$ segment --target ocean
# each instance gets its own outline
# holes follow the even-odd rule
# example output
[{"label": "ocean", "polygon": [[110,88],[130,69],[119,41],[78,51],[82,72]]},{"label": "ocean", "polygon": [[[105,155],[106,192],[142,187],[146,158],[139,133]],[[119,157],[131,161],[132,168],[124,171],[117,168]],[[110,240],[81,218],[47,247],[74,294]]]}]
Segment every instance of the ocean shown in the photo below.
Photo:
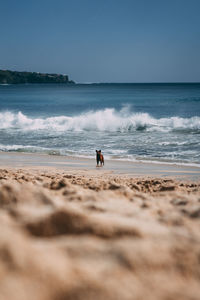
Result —
[{"label": "ocean", "polygon": [[0,151],[10,151],[38,153],[45,153],[51,155],[59,155],[95,158],[95,149],[101,149],[106,159],[149,162],[200,166],[200,83],[176,84],[105,84],[77,84],[73,85],[55,84],[0,85]]}]

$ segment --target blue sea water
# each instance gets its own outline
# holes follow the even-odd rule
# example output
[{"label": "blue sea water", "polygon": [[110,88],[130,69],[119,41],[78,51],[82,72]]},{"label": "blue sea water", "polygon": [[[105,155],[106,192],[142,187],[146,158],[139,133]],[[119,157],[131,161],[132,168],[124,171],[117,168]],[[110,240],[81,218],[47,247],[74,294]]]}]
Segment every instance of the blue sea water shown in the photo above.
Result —
[{"label": "blue sea water", "polygon": [[196,165],[200,167],[200,84],[163,84],[77,84],[73,85],[55,84],[0,85],[0,151],[40,152],[50,154],[95,157],[95,149],[101,149],[106,158],[121,160],[159,162]]}]

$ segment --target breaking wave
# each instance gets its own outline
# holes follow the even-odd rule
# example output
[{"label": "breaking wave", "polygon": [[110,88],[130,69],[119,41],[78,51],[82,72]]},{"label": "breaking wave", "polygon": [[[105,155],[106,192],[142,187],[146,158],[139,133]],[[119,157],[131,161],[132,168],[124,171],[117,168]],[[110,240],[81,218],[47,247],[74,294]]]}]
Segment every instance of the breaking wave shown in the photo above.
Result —
[{"label": "breaking wave", "polygon": [[193,131],[199,133],[200,131],[200,117],[196,116],[189,118],[181,118],[176,116],[168,118],[163,118],[157,119],[151,116],[147,113],[130,113],[127,108],[117,111],[113,108],[107,108],[103,110],[91,111],[75,116],[62,116],[43,118],[31,118],[25,115],[21,112],[15,113],[8,111],[0,113],[0,129],[17,129],[27,131],[45,130],[62,131],[106,131],[117,132],[115,131],[125,132],[138,130],[139,131],[160,131],[164,132],[175,131]]}]

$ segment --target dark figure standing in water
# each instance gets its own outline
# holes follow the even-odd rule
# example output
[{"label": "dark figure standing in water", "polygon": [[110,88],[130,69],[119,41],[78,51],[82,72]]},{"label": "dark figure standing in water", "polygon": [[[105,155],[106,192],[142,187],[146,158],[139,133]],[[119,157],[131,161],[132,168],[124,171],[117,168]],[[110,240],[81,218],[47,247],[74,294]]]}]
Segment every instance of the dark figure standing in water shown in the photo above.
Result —
[{"label": "dark figure standing in water", "polygon": [[103,164],[104,166],[104,158],[101,152],[101,150],[97,151],[99,150],[96,150],[96,156],[97,166],[99,166],[99,161],[102,167]]}]

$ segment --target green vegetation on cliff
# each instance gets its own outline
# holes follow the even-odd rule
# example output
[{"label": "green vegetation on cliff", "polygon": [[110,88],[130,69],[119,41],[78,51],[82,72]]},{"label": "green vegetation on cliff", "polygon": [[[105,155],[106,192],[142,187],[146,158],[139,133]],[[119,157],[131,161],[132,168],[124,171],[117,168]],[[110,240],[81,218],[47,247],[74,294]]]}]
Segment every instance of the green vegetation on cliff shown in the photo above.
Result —
[{"label": "green vegetation on cliff", "polygon": [[0,84],[15,84],[34,83],[64,83],[71,84],[75,83],[71,80],[70,81],[68,75],[54,74],[41,73],[33,72],[23,72],[4,70],[0,70]]}]

